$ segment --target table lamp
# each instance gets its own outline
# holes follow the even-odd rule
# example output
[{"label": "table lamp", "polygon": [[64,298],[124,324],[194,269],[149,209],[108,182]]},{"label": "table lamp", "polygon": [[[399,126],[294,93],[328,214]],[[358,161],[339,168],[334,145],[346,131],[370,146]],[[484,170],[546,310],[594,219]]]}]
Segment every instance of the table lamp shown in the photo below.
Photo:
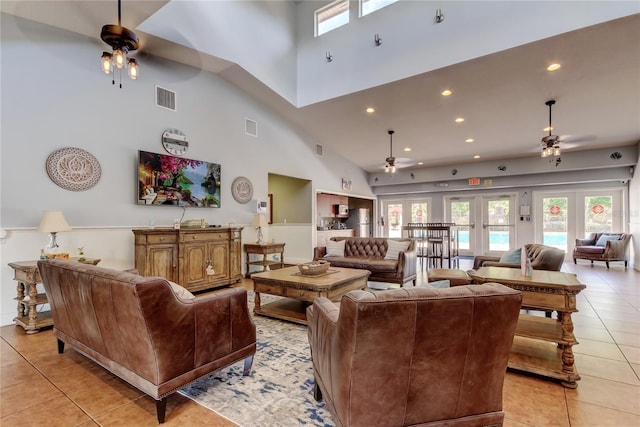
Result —
[{"label": "table lamp", "polygon": [[45,253],[53,253],[59,250],[59,246],[56,241],[56,233],[62,231],[70,231],[71,228],[64,217],[62,211],[44,211],[37,231],[50,233],[50,242],[45,248]]},{"label": "table lamp", "polygon": [[266,226],[268,223],[265,216],[261,214],[256,214],[253,219],[251,225],[252,226],[257,227],[258,232],[257,237],[257,243],[262,243],[263,236],[261,228],[262,227]]}]

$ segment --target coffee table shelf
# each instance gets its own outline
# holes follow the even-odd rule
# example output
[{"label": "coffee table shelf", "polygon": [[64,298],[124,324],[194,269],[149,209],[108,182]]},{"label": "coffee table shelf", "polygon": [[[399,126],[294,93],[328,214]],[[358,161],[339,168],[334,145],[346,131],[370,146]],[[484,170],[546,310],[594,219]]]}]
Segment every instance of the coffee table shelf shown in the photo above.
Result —
[{"label": "coffee table shelf", "polygon": [[516,335],[565,345],[574,345],[578,343],[575,339],[566,339],[563,335],[561,324],[557,321],[552,319],[522,314],[521,313],[516,330]]}]

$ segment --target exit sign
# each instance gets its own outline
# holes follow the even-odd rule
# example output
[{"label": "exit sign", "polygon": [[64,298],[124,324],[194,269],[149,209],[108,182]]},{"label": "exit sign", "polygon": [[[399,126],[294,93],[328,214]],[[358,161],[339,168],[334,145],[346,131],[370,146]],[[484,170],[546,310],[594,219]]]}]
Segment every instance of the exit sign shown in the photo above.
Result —
[{"label": "exit sign", "polygon": [[480,185],[480,178],[469,178],[468,180],[468,184],[473,186],[478,185]]}]

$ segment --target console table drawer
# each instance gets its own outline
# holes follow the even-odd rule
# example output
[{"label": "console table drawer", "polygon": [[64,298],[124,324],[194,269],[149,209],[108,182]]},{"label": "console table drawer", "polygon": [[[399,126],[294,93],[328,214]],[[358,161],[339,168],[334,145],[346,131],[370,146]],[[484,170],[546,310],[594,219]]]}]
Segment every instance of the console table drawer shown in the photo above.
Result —
[{"label": "console table drawer", "polygon": [[193,241],[225,241],[229,240],[229,235],[224,233],[210,232],[201,232],[196,234],[194,233],[185,233],[182,237],[185,243]]},{"label": "console table drawer", "polygon": [[170,243],[175,243],[177,242],[177,238],[175,234],[157,235],[150,234],[146,236],[147,243],[151,244]]}]

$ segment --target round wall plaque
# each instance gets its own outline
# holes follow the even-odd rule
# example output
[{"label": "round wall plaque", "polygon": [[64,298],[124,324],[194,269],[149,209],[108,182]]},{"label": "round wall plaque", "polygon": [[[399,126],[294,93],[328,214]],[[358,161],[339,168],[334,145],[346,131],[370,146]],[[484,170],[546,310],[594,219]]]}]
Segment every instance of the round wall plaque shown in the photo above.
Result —
[{"label": "round wall plaque", "polygon": [[86,151],[79,148],[69,147],[65,147],[57,150],[50,154],[46,162],[46,167],[48,175],[53,182],[62,188],[72,191],[82,191],[90,189],[97,184],[101,176],[101,167],[99,162],[93,155]]},{"label": "round wall plaque", "polygon": [[252,199],[253,193],[253,189],[251,181],[245,177],[238,177],[233,181],[231,189],[233,198],[239,203],[244,204],[248,203]]}]

